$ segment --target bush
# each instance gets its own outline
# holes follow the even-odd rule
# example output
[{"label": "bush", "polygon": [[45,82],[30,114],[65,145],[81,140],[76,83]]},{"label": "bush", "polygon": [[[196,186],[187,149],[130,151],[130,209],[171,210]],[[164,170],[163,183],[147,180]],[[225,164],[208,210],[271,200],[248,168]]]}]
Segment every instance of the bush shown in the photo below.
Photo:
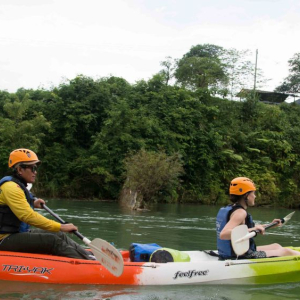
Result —
[{"label": "bush", "polygon": [[143,202],[147,203],[152,202],[156,202],[159,197],[159,202],[174,202],[178,199],[177,190],[180,184],[180,180],[179,179],[180,175],[184,173],[180,155],[176,154],[168,156],[164,151],[152,152],[148,152],[142,148],[136,153],[132,153],[125,158],[124,163],[126,180],[124,186],[125,189],[129,189],[133,191],[138,192]]}]

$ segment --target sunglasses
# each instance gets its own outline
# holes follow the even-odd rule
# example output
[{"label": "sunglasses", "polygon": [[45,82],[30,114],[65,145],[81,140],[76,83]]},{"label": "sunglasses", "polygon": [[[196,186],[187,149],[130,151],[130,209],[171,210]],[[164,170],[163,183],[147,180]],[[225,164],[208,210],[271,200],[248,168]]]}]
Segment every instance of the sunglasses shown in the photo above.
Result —
[{"label": "sunglasses", "polygon": [[29,168],[32,172],[33,173],[37,172],[38,168],[36,165],[21,165],[22,168],[25,169]]}]

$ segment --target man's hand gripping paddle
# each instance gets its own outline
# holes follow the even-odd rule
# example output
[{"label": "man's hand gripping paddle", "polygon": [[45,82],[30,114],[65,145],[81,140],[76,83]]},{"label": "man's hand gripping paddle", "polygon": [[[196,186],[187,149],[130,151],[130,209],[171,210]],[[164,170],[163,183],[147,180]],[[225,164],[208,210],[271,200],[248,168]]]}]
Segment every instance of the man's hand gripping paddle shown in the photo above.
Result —
[{"label": "man's hand gripping paddle", "polygon": [[[106,241],[99,238],[96,238],[92,241],[85,237],[78,231],[73,231],[73,233],[83,241],[86,245],[90,247],[94,255],[99,262],[111,273],[118,278],[123,272],[124,264],[123,258],[120,252],[113,246]],[[64,224],[66,223],[61,217],[56,214],[49,208],[44,204],[41,206],[61,223]]]},{"label": "man's hand gripping paddle", "polygon": [[[96,259],[110,272],[115,276],[118,277],[123,273],[124,263],[123,258],[120,252],[114,247],[106,241],[99,238],[97,238],[92,241],[85,237],[78,231],[72,232],[83,241],[86,245],[90,247]],[[49,208],[45,204],[41,204],[42,208],[43,208],[60,222],[60,223],[65,224],[66,222]],[[32,183],[28,183],[26,188],[30,191],[32,187]]]}]

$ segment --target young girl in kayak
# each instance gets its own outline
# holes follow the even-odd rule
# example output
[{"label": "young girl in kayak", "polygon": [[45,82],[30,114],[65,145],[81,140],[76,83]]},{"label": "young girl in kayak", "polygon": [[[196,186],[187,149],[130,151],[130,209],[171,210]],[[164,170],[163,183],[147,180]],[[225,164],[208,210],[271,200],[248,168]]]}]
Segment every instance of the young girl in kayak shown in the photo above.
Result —
[{"label": "young girl in kayak", "polygon": [[[45,204],[44,200],[35,198],[26,188],[28,183],[34,183],[36,178],[38,165],[41,163],[36,154],[32,151],[28,149],[16,149],[10,153],[8,165],[13,171],[13,175],[4,177],[0,181],[0,251],[8,251],[47,254],[90,260],[94,260],[93,256],[67,236],[64,232],[71,232],[78,229],[72,224],[61,224],[52,220],[48,219],[34,211],[34,208],[42,208],[41,204]],[[30,230],[29,225],[35,226],[37,229]]]},{"label": "young girl in kayak", "polygon": [[[231,245],[231,231],[237,226],[244,224],[246,224],[249,232],[259,230],[262,235],[265,231],[264,225],[255,225],[251,216],[247,211],[248,206],[254,206],[256,195],[255,196],[256,187],[251,179],[244,177],[239,177],[232,180],[230,186],[230,200],[234,203],[220,209],[217,216],[216,227],[217,225],[217,246],[219,255],[223,259],[236,258],[236,256]],[[287,248],[285,248],[276,243],[268,245],[256,247],[253,237],[250,240],[250,249],[240,258],[262,258],[276,256],[300,255],[300,252]],[[281,224],[281,219],[276,219],[272,222],[279,222],[279,227]]]}]

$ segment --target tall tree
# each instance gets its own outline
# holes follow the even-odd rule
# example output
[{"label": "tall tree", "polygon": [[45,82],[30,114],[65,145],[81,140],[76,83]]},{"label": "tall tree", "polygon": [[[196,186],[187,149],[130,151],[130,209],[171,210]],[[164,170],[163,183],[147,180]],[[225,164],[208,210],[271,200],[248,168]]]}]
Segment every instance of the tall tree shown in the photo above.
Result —
[{"label": "tall tree", "polygon": [[288,62],[290,69],[289,67],[289,72],[290,72],[289,76],[285,78],[282,84],[275,89],[275,91],[279,92],[283,92],[298,93],[300,92],[300,52],[295,54],[294,55]]},{"label": "tall tree", "polygon": [[159,72],[164,78],[166,86],[167,85],[168,85],[170,81],[174,76],[174,71],[176,67],[176,61],[171,58],[173,57],[168,56],[165,61],[163,61],[159,64],[164,68]]},{"label": "tall tree", "polygon": [[179,61],[175,72],[175,76],[178,82],[183,86],[187,87],[191,89],[204,88],[215,88],[223,84],[227,83],[228,78],[225,71],[225,65],[222,63],[221,56],[223,52],[223,48],[215,45],[207,44],[202,45],[197,45],[192,47],[189,52],[184,55]]}]

